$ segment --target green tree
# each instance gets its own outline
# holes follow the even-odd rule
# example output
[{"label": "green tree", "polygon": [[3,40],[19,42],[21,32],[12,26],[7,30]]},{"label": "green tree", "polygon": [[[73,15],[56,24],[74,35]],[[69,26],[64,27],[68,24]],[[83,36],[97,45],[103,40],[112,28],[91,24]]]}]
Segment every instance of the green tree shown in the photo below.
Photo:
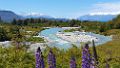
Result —
[{"label": "green tree", "polygon": [[18,24],[17,23],[16,19],[13,19],[12,24],[14,25]]},{"label": "green tree", "polygon": [[12,39],[15,43],[17,49],[20,48],[20,43],[24,40],[24,36],[21,34],[20,29],[19,27],[15,27],[15,29],[12,29],[13,31],[12,30],[13,34],[13,38]]},{"label": "green tree", "polygon": [[7,34],[6,30],[4,30],[1,26],[0,29],[0,41],[5,41],[9,39],[7,36]]},{"label": "green tree", "polygon": [[76,21],[75,20],[71,20],[70,22],[70,26],[73,27],[76,23]]},{"label": "green tree", "polygon": [[101,32],[105,32],[106,30],[106,26],[105,25],[101,25],[99,31]]}]

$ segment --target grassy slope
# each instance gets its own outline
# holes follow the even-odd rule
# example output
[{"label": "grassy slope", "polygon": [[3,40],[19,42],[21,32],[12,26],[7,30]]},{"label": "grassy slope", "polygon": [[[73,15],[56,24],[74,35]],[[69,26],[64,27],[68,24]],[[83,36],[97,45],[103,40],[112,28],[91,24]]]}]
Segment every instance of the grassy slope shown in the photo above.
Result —
[{"label": "grassy slope", "polygon": [[100,46],[97,46],[97,51],[99,56],[99,60],[102,65],[100,66],[104,66],[106,60],[108,59],[108,61],[110,65],[111,66],[115,68],[119,68],[115,66],[119,66],[120,68],[120,40],[114,40],[112,41],[107,43]]}]

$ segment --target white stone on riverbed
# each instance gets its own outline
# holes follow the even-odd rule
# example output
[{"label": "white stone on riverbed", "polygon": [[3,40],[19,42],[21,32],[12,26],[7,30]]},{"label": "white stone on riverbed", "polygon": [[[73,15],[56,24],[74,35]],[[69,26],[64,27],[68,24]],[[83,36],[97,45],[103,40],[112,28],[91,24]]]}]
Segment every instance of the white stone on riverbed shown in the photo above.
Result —
[{"label": "white stone on riverbed", "polygon": [[35,31],[26,31],[27,33],[31,33]]},{"label": "white stone on riverbed", "polygon": [[[26,45],[26,46],[30,46],[29,47],[28,51],[32,51],[32,52],[36,51],[39,46],[41,49],[42,50],[46,48],[46,43],[36,43],[26,42],[22,43]],[[5,48],[8,47],[12,46],[12,42],[10,41],[3,41],[5,42],[0,42],[0,46],[5,47]]]},{"label": "white stone on riverbed", "polygon": [[96,43],[98,40],[100,40],[95,37],[90,35],[84,34],[85,32],[81,34],[82,33],[76,32],[78,33],[74,32],[63,32],[65,33],[61,32],[63,33],[58,32],[56,35],[61,38],[65,40],[73,43],[78,42],[91,42],[93,39]]},{"label": "white stone on riverbed", "polygon": [[0,42],[0,46],[7,47],[11,46],[11,41],[3,41],[5,42]]}]

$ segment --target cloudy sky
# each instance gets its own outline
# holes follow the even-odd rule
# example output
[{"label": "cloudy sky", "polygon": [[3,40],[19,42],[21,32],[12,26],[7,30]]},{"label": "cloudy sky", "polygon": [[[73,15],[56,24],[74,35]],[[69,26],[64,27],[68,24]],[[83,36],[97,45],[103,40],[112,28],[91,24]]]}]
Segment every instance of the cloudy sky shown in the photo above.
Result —
[{"label": "cloudy sky", "polygon": [[120,0],[0,0],[0,9],[3,10],[10,10],[15,12],[19,14],[25,15],[28,14],[32,14],[47,15],[55,17],[59,17],[63,18],[61,17],[68,18],[74,18],[87,14],[92,14],[90,15],[99,14],[119,14],[120,12]]}]

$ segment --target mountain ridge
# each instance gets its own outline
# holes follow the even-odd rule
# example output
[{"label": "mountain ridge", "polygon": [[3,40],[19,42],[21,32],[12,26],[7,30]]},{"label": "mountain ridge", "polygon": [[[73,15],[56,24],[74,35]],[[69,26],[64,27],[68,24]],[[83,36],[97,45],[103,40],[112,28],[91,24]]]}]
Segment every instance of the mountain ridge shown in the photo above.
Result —
[{"label": "mountain ridge", "polygon": [[0,11],[0,16],[2,21],[6,21],[9,22],[13,20],[14,19],[18,20],[19,19],[23,19],[23,17],[19,15],[18,15],[15,13],[11,11],[1,10]]},{"label": "mountain ridge", "polygon": [[[10,22],[14,20],[12,19],[16,19],[16,20],[20,19],[33,18],[44,18],[52,20],[58,20],[67,21],[71,19],[63,18],[57,18],[47,15],[39,14],[35,14],[23,15],[19,15],[15,13],[12,11],[4,10],[0,10],[0,16],[3,21]],[[76,19],[76,20],[87,21],[85,20],[90,21],[97,21],[106,22],[111,20],[117,17],[117,15],[111,14],[86,14],[88,15],[81,16]]]}]

